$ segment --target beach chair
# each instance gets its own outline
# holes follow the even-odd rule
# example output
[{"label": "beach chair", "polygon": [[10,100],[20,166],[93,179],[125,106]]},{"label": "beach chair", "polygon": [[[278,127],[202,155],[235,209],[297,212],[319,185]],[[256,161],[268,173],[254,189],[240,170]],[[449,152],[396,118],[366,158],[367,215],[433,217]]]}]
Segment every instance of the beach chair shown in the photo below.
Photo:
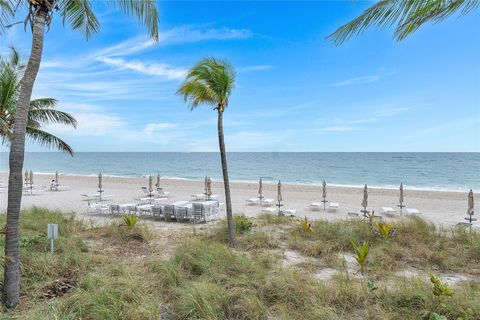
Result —
[{"label": "beach chair", "polygon": [[264,199],[260,202],[262,206],[269,206],[273,205],[274,201],[273,199],[267,199],[269,198],[265,199]]},{"label": "beach chair", "polygon": [[109,207],[110,212],[113,214],[119,214],[120,212],[120,206],[117,204],[110,204]]},{"label": "beach chair", "polygon": [[418,210],[419,209],[414,208],[406,208],[405,210],[407,214],[412,215],[418,215],[422,213]]},{"label": "beach chair", "polygon": [[204,200],[206,196],[204,195],[206,194],[191,194],[191,196],[190,196],[192,201],[195,201]]},{"label": "beach chair", "polygon": [[396,212],[396,210],[391,207],[381,207],[381,213],[387,216],[395,216]]},{"label": "beach chair", "polygon": [[152,215],[155,220],[160,220],[165,217],[163,211],[163,207],[158,205],[154,205],[152,208]]},{"label": "beach chair", "polygon": [[204,222],[206,221],[205,216],[205,210],[204,206],[200,203],[193,203],[192,206],[192,219],[194,223],[200,222]]},{"label": "beach chair", "polygon": [[110,208],[109,205],[102,203],[89,203],[87,211],[90,213],[94,213],[101,214],[108,213],[110,212]]},{"label": "beach chair", "polygon": [[247,205],[257,205],[261,202],[259,201],[260,199],[258,198],[249,198],[251,199],[247,199],[246,202]]},{"label": "beach chair", "polygon": [[318,211],[322,209],[323,209],[323,205],[322,203],[314,202],[312,203],[311,203],[309,207],[310,209],[310,210],[314,211]]},{"label": "beach chair", "polygon": [[347,219],[352,220],[352,219],[356,219],[360,217],[360,214],[357,212],[347,212]]},{"label": "beach chair", "polygon": [[283,215],[291,216],[295,216],[295,215],[297,211],[296,209],[285,209],[287,210],[282,210]]},{"label": "beach chair", "polygon": [[148,215],[152,214],[152,209],[153,205],[149,204],[142,204],[144,205],[140,205],[136,206],[136,211],[140,214],[148,214]]},{"label": "beach chair", "polygon": [[164,215],[166,220],[169,221],[175,218],[175,207],[173,205],[167,204],[163,206],[164,210]]},{"label": "beach chair", "polygon": [[328,211],[335,211],[339,209],[339,203],[333,202],[329,202],[328,205]]},{"label": "beach chair", "polygon": [[267,208],[263,208],[261,212],[264,213],[270,214],[274,214],[278,213],[278,209],[274,207],[265,207]]},{"label": "beach chair", "polygon": [[186,207],[176,207],[174,213],[175,213],[175,217],[177,222],[184,222],[189,220],[188,213],[188,208]]}]

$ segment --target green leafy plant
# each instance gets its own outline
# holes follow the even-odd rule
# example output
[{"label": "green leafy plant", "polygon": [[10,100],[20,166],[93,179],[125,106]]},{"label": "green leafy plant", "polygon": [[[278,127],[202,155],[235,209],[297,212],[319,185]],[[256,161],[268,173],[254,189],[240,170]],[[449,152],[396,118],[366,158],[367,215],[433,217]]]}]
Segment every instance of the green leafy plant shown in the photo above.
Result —
[{"label": "green leafy plant", "polygon": [[449,286],[447,283],[441,281],[441,280],[438,275],[431,274],[430,279],[430,280],[433,285],[432,291],[434,295],[438,297],[445,296],[451,297],[452,296],[454,292]]},{"label": "green leafy plant", "polygon": [[372,282],[368,282],[367,285],[367,289],[371,292],[372,292],[378,289],[378,287]]},{"label": "green leafy plant", "polygon": [[429,317],[428,320],[448,320],[445,316],[437,314],[438,313],[432,312],[431,312]]},{"label": "green leafy plant", "polygon": [[365,240],[362,245],[358,246],[354,241],[351,241],[352,245],[356,255],[355,258],[360,268],[360,271],[363,276],[364,274],[367,261],[367,259],[370,247],[369,243]]},{"label": "green leafy plant", "polygon": [[243,233],[250,231],[253,227],[254,226],[253,222],[244,215],[236,215],[233,220],[234,222],[234,228],[236,232]]},{"label": "green leafy plant", "polygon": [[385,240],[388,240],[391,235],[393,231],[393,225],[390,223],[377,223],[376,226],[377,230],[382,236]]},{"label": "green leafy plant", "polygon": [[306,215],[305,218],[301,223],[302,229],[305,233],[312,232],[313,232],[313,229],[310,222],[308,221]]},{"label": "green leafy plant", "polygon": [[22,235],[19,240],[19,246],[23,248],[29,247],[40,242],[45,239],[46,239],[46,234],[44,233],[42,233],[38,235],[32,237],[28,235]]},{"label": "green leafy plant", "polygon": [[129,214],[131,215],[125,215],[123,218],[123,222],[126,227],[131,228],[137,225],[139,220],[137,216],[133,214]]}]

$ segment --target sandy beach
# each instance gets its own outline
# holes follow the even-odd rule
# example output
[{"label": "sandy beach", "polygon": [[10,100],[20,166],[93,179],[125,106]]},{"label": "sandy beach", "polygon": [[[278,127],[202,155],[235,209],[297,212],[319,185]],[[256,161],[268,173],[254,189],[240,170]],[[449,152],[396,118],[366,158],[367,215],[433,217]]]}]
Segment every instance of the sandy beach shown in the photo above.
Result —
[{"label": "sandy beach", "polygon": [[[312,211],[309,208],[310,203],[321,201],[321,188],[317,186],[283,184],[284,209],[296,209],[298,217],[306,216],[312,219],[345,219],[348,212],[359,212],[363,189],[357,188],[328,186],[327,200],[339,203],[340,207],[336,212]],[[467,193],[455,192],[409,190],[405,189],[405,203],[407,207],[416,208],[421,212],[421,216],[437,224],[446,225],[452,225],[463,220],[466,215]],[[97,177],[91,176],[68,176],[60,175],[59,180],[61,186],[68,186],[70,190],[54,192],[47,191],[37,195],[24,195],[22,202],[22,208],[37,206],[66,211],[73,211],[83,217],[90,216],[87,212],[88,202],[83,199],[81,194],[91,194],[96,192],[97,186]],[[104,177],[105,194],[115,196],[110,202],[118,204],[136,202],[133,200],[142,197],[141,187],[147,185],[147,179],[139,178]],[[243,213],[248,216],[257,216],[261,211],[261,206],[246,205],[246,199],[258,196],[258,185],[254,183],[236,183],[231,183],[231,188],[234,214]],[[171,202],[179,200],[189,200],[191,194],[203,193],[203,181],[162,179],[161,183],[164,190],[170,193],[167,202]],[[395,208],[398,203],[398,190],[369,188],[369,208],[379,213],[384,206]],[[48,190],[53,175],[42,175],[36,174],[34,180],[36,188]],[[264,197],[276,199],[277,185],[264,183]],[[213,193],[220,196],[220,202],[224,202],[223,182],[215,181],[212,185]],[[6,210],[7,196],[4,190],[0,198],[2,210]],[[5,172],[0,175],[4,182],[9,181]],[[480,199],[477,194],[474,199],[478,203]]]}]

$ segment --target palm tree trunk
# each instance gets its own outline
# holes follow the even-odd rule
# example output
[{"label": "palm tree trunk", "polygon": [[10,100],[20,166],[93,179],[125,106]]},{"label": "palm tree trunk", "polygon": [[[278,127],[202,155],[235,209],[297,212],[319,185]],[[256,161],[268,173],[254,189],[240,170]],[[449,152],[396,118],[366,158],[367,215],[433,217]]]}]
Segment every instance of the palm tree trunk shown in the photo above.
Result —
[{"label": "palm tree trunk", "polygon": [[15,120],[9,158],[10,174],[9,172],[8,201],[6,227],[5,260],[4,281],[4,303],[7,308],[13,308],[18,304],[20,287],[19,260],[19,215],[21,206],[22,190],[22,174],[24,159],[25,141],[25,137],[29,105],[35,80],[39,69],[42,55],[46,13],[42,8],[35,17],[33,27],[32,46],[29,61],[23,78],[16,109]]},{"label": "palm tree trunk", "polygon": [[227,163],[226,153],[223,130],[223,112],[219,111],[218,114],[218,130],[219,146],[221,158],[222,169],[224,184],[226,204],[227,221],[229,236],[229,242],[232,247],[235,245],[234,236],[234,229],[232,213],[232,206],[231,201],[229,181]]}]

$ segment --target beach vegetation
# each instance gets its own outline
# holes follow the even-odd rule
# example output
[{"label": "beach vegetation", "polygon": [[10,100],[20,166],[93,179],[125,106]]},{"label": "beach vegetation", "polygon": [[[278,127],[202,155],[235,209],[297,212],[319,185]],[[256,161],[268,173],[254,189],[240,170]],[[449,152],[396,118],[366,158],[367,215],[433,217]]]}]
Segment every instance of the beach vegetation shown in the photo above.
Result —
[{"label": "beach vegetation", "polygon": [[369,243],[366,241],[363,242],[362,245],[358,245],[354,242],[352,240],[352,246],[354,250],[355,254],[355,259],[357,262],[360,268],[360,272],[363,276],[365,274],[365,270],[367,262],[367,258],[369,253],[370,247]]},{"label": "beach vegetation", "polygon": [[[21,304],[13,310],[0,309],[1,319],[257,319],[427,319],[436,315],[450,319],[476,319],[480,317],[480,281],[476,278],[451,285],[456,293],[441,301],[432,291],[432,285],[423,274],[407,277],[393,275],[373,280],[377,271],[374,267],[380,257],[372,255],[378,245],[386,247],[392,244],[373,235],[364,222],[339,221],[335,222],[312,221],[315,233],[304,233],[298,224],[266,224],[258,219],[249,232],[239,235],[236,249],[229,247],[226,223],[204,226],[210,230],[192,237],[190,228],[162,229],[162,236],[142,243],[135,240],[121,241],[116,235],[121,230],[132,230],[119,225],[119,219],[105,225],[84,224],[71,214],[35,208],[23,212],[20,227],[21,235],[39,239],[38,243],[20,248],[22,256]],[[358,277],[347,277],[340,268],[332,265],[338,272],[327,278],[317,278],[317,274],[323,270],[323,256],[315,258],[316,262],[288,265],[284,264],[286,258],[278,253],[290,234],[295,234],[299,241],[309,242],[318,237],[327,239],[336,227],[342,231],[353,230],[354,237],[372,237],[373,243],[369,257],[369,283]],[[48,242],[41,236],[45,231],[48,223],[58,223],[59,237],[55,254],[50,254]],[[430,238],[430,225],[414,221],[398,222],[410,226],[420,233],[427,231],[414,240]],[[267,236],[275,241],[273,246],[260,245],[250,249],[246,243]],[[455,243],[466,239],[463,234],[450,235],[442,241]],[[469,243],[463,253],[473,259],[471,252],[474,247]],[[351,250],[351,243],[342,243],[347,250]],[[477,233],[472,233],[471,241],[477,241]],[[0,223],[5,223],[5,215],[0,215]],[[408,252],[413,255],[414,247],[408,247]],[[5,241],[1,236],[0,246],[5,246]],[[218,232],[225,239],[219,242]],[[133,229],[141,227],[145,223],[139,223]],[[396,236],[391,242],[399,240]]]},{"label": "beach vegetation", "polygon": [[307,233],[308,232],[313,232],[313,229],[311,224],[308,220],[306,216],[305,216],[304,220],[300,221],[303,232]]},{"label": "beach vegetation", "polygon": [[[93,10],[92,1],[86,0],[81,1],[69,0],[62,1],[48,0],[7,2],[0,0],[0,33],[4,31],[8,24],[13,25],[17,24],[16,15],[26,12],[26,16],[19,19],[25,23],[25,30],[32,31],[32,42],[30,54],[18,91],[18,98],[15,102],[15,117],[10,142],[8,197],[4,272],[4,305],[9,308],[13,308],[18,304],[20,291],[20,262],[19,239],[19,223],[23,181],[22,176],[24,157],[26,131],[28,126],[32,92],[40,67],[44,45],[45,30],[51,26],[54,15],[60,15],[64,26],[68,26],[84,35],[87,39],[100,31],[100,23]],[[158,25],[159,19],[155,0],[129,1],[113,0],[104,3],[140,21],[146,28],[150,37],[154,42],[158,41]]]},{"label": "beach vegetation", "polygon": [[201,105],[210,105],[217,113],[217,128],[223,178],[225,194],[226,210],[229,238],[229,242],[231,246],[235,246],[234,232],[235,230],[232,211],[232,206],[227,161],[227,156],[224,137],[223,120],[223,116],[224,112],[229,105],[230,96],[234,88],[236,75],[233,66],[227,61],[211,57],[203,59],[190,69],[185,80],[178,89],[177,94],[183,97],[185,101],[189,103],[192,110]]},{"label": "beach vegetation", "polygon": [[242,214],[240,215],[235,215],[234,218],[234,227],[236,232],[239,233],[244,233],[250,231],[254,225],[254,224],[249,218]]},{"label": "beach vegetation", "polygon": [[392,234],[393,232],[393,224],[391,223],[383,223],[381,222],[376,224],[376,228],[380,235],[387,241]]},{"label": "beach vegetation", "polygon": [[450,1],[438,0],[404,1],[392,0],[381,0],[364,10],[362,14],[354,19],[338,28],[335,32],[330,35],[326,38],[338,46],[353,37],[361,34],[365,31],[370,28],[380,29],[394,27],[395,29],[394,36],[397,41],[401,41],[413,33],[423,25],[430,22],[437,23],[442,21],[453,15],[463,16],[476,10],[480,5],[480,1],[476,0],[454,0]]},{"label": "beach vegetation", "polygon": [[132,228],[138,224],[139,218],[134,214],[128,214],[130,215],[126,215],[122,218],[123,222],[124,225],[129,228]]}]

